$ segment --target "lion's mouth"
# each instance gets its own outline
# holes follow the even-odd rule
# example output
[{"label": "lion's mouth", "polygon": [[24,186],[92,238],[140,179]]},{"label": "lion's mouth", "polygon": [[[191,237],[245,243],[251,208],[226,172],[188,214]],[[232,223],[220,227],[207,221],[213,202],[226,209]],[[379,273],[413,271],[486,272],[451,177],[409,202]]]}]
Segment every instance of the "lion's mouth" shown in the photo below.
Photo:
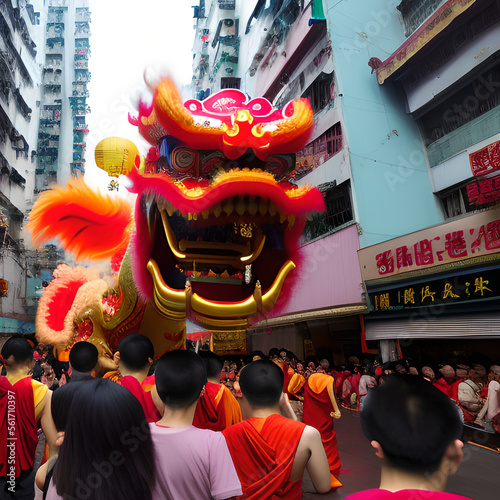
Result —
[{"label": "lion's mouth", "polygon": [[295,266],[297,243],[305,224],[307,211],[324,209],[323,197],[318,191],[307,187],[297,188],[287,183],[277,183],[271,174],[258,170],[228,171],[211,182],[192,180],[173,182],[165,177],[142,175],[135,171],[129,176],[134,185],[129,190],[139,195],[136,210],[135,262],[133,270],[142,293],[152,300],[163,316],[180,320],[187,317],[209,329],[245,327],[252,316],[266,314],[276,303],[288,274]]},{"label": "lion's mouth", "polygon": [[284,283],[286,276],[295,266],[288,254],[285,239],[285,232],[294,230],[295,216],[282,214],[271,200],[248,196],[228,198],[201,212],[183,214],[164,198],[150,195],[144,197],[143,202],[147,210],[149,233],[152,240],[152,252],[147,267],[153,279],[155,305],[164,312],[182,314],[190,310],[196,318],[212,316],[219,318],[245,318],[259,312],[266,313],[273,307]]}]

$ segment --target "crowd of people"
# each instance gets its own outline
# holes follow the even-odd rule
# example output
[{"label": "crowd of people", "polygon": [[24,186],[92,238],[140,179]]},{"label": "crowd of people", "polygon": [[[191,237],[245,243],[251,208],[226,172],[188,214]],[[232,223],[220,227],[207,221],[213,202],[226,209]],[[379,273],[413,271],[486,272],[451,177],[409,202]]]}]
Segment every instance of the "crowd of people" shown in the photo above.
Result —
[{"label": "crowd of people", "polygon": [[[0,378],[0,411],[5,413],[0,429],[0,441],[5,444],[0,455],[0,498],[34,499],[34,481],[46,499],[187,499],[266,498],[301,499],[302,478],[306,469],[316,491],[325,493],[343,485],[338,479],[341,464],[333,421],[341,416],[337,399],[345,409],[361,412],[363,430],[383,463],[380,488],[355,495],[351,498],[410,498],[388,495],[400,491],[412,492],[412,498],[466,498],[442,493],[428,494],[445,488],[447,476],[458,468],[462,455],[461,433],[463,421],[492,432],[500,431],[500,366],[473,364],[444,365],[437,369],[413,366],[408,359],[380,366],[376,361],[360,363],[358,358],[349,358],[350,366],[332,367],[327,359],[300,360],[289,350],[274,348],[266,355],[258,350],[246,359],[223,359],[206,349],[171,351],[156,359],[151,341],[138,333],[124,337],[113,356],[116,370],[104,371],[99,367],[97,347],[87,342],[77,342],[62,361],[50,346],[39,344],[35,347],[23,337],[11,337],[2,347],[3,374]],[[34,463],[40,428],[45,437],[45,452],[41,467]],[[423,427],[427,435],[424,443],[420,436]],[[425,489],[425,496],[413,493]]]}]

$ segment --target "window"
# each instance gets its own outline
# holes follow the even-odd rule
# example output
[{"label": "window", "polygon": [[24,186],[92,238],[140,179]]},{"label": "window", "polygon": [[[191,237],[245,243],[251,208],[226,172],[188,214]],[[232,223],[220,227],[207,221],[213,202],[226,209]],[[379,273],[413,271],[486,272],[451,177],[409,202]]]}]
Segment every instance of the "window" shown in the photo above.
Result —
[{"label": "window", "polygon": [[422,0],[418,1],[412,0],[403,0],[396,8],[401,12],[405,28],[405,36],[410,36],[420,25],[423,22],[443,3],[443,0]]},{"label": "window", "polygon": [[326,138],[327,152],[329,156],[333,156],[342,149],[342,131],[341,126],[339,121],[334,126],[327,130],[325,134]]},{"label": "window", "polygon": [[303,177],[338,153],[342,148],[343,143],[342,138],[342,130],[340,122],[338,122],[312,142],[307,145],[300,151],[296,155],[296,168],[293,178],[297,180]]},{"label": "window", "polygon": [[320,191],[322,191],[325,201],[326,209],[326,213],[317,213],[312,216],[312,219],[307,221],[305,227],[302,237],[302,243],[304,244],[321,236],[329,234],[342,227],[353,220],[353,214],[350,190],[350,181],[346,181],[336,187],[335,182],[323,186],[319,186]]},{"label": "window", "polygon": [[[470,83],[446,99],[427,113],[421,119],[421,123],[425,142],[429,145],[442,137],[459,128],[500,105],[500,87],[490,82],[498,82],[500,78],[500,64],[480,75]],[[490,130],[490,137],[499,130]]]},{"label": "window", "polygon": [[334,72],[329,74],[321,73],[316,79],[304,92],[301,97],[308,97],[314,113],[318,112],[327,106],[330,102],[334,76]]},{"label": "window", "polygon": [[448,190],[438,195],[440,199],[445,215],[445,220],[469,213],[478,212],[484,209],[498,205],[497,200],[490,203],[484,203],[480,205],[469,202],[469,199],[466,185],[461,185],[460,187],[456,187],[451,190]]},{"label": "window", "polygon": [[221,77],[221,89],[240,89],[240,87],[241,79],[236,77]]}]

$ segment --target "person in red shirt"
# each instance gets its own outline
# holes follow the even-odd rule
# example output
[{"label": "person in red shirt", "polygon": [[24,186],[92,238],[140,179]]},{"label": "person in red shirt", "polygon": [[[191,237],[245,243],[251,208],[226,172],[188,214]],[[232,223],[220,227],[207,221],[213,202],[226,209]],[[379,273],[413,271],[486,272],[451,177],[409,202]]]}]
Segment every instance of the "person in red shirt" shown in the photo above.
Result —
[{"label": "person in red shirt", "polygon": [[215,431],[221,431],[230,426],[242,421],[241,409],[236,399],[231,392],[226,386],[219,383],[222,368],[222,364],[218,355],[210,351],[199,351],[199,355],[204,362],[207,374],[207,382],[197,404],[193,422],[193,426],[203,429],[209,429]]},{"label": "person in red shirt", "polygon": [[280,413],[280,400],[282,396],[284,376],[282,369],[270,360],[257,360],[244,367],[240,373],[240,384],[243,396],[241,402],[244,421],[228,428],[223,432],[244,492],[238,499],[260,500],[264,498],[298,500],[302,497],[302,478],[306,468],[317,492],[326,494],[330,489],[330,477],[328,463],[319,432],[315,429],[301,422],[283,417]]},{"label": "person in red shirt", "polygon": [[34,476],[35,472],[33,468],[38,439],[37,432],[40,423],[52,455],[57,449],[55,444],[57,433],[51,414],[50,404],[52,395],[46,385],[32,379],[29,373],[34,364],[32,347],[26,339],[21,337],[10,337],[3,346],[1,353],[6,369],[6,376],[0,376],[0,498],[34,499]]},{"label": "person in red shirt", "polygon": [[148,422],[155,422],[159,420],[161,416],[154,403],[150,391],[145,390],[143,384],[149,373],[154,355],[154,348],[150,339],[140,334],[131,334],[124,338],[119,344],[113,358],[118,367],[118,371],[113,378],[113,380],[129,390],[140,402]]},{"label": "person in red shirt", "polygon": [[363,432],[382,461],[381,479],[379,488],[360,492],[347,496],[346,500],[390,499],[395,500],[411,499],[420,500],[470,500],[465,497],[444,492],[448,477],[456,472],[463,458],[462,421],[459,410],[453,401],[426,380],[410,375],[393,374],[386,377],[383,384],[370,390],[360,414]]}]

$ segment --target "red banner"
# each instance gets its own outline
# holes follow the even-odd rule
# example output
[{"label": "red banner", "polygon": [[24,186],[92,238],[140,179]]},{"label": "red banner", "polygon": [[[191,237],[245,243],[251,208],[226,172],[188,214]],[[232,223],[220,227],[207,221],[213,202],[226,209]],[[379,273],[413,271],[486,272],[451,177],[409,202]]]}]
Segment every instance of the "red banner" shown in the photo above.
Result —
[{"label": "red banner", "polygon": [[500,141],[497,141],[469,155],[471,168],[473,175],[476,176],[484,175],[500,169]]},{"label": "red banner", "polygon": [[497,177],[483,180],[467,185],[467,192],[470,205],[471,204],[475,204],[480,205],[489,203],[500,199],[500,176],[495,176]]}]

